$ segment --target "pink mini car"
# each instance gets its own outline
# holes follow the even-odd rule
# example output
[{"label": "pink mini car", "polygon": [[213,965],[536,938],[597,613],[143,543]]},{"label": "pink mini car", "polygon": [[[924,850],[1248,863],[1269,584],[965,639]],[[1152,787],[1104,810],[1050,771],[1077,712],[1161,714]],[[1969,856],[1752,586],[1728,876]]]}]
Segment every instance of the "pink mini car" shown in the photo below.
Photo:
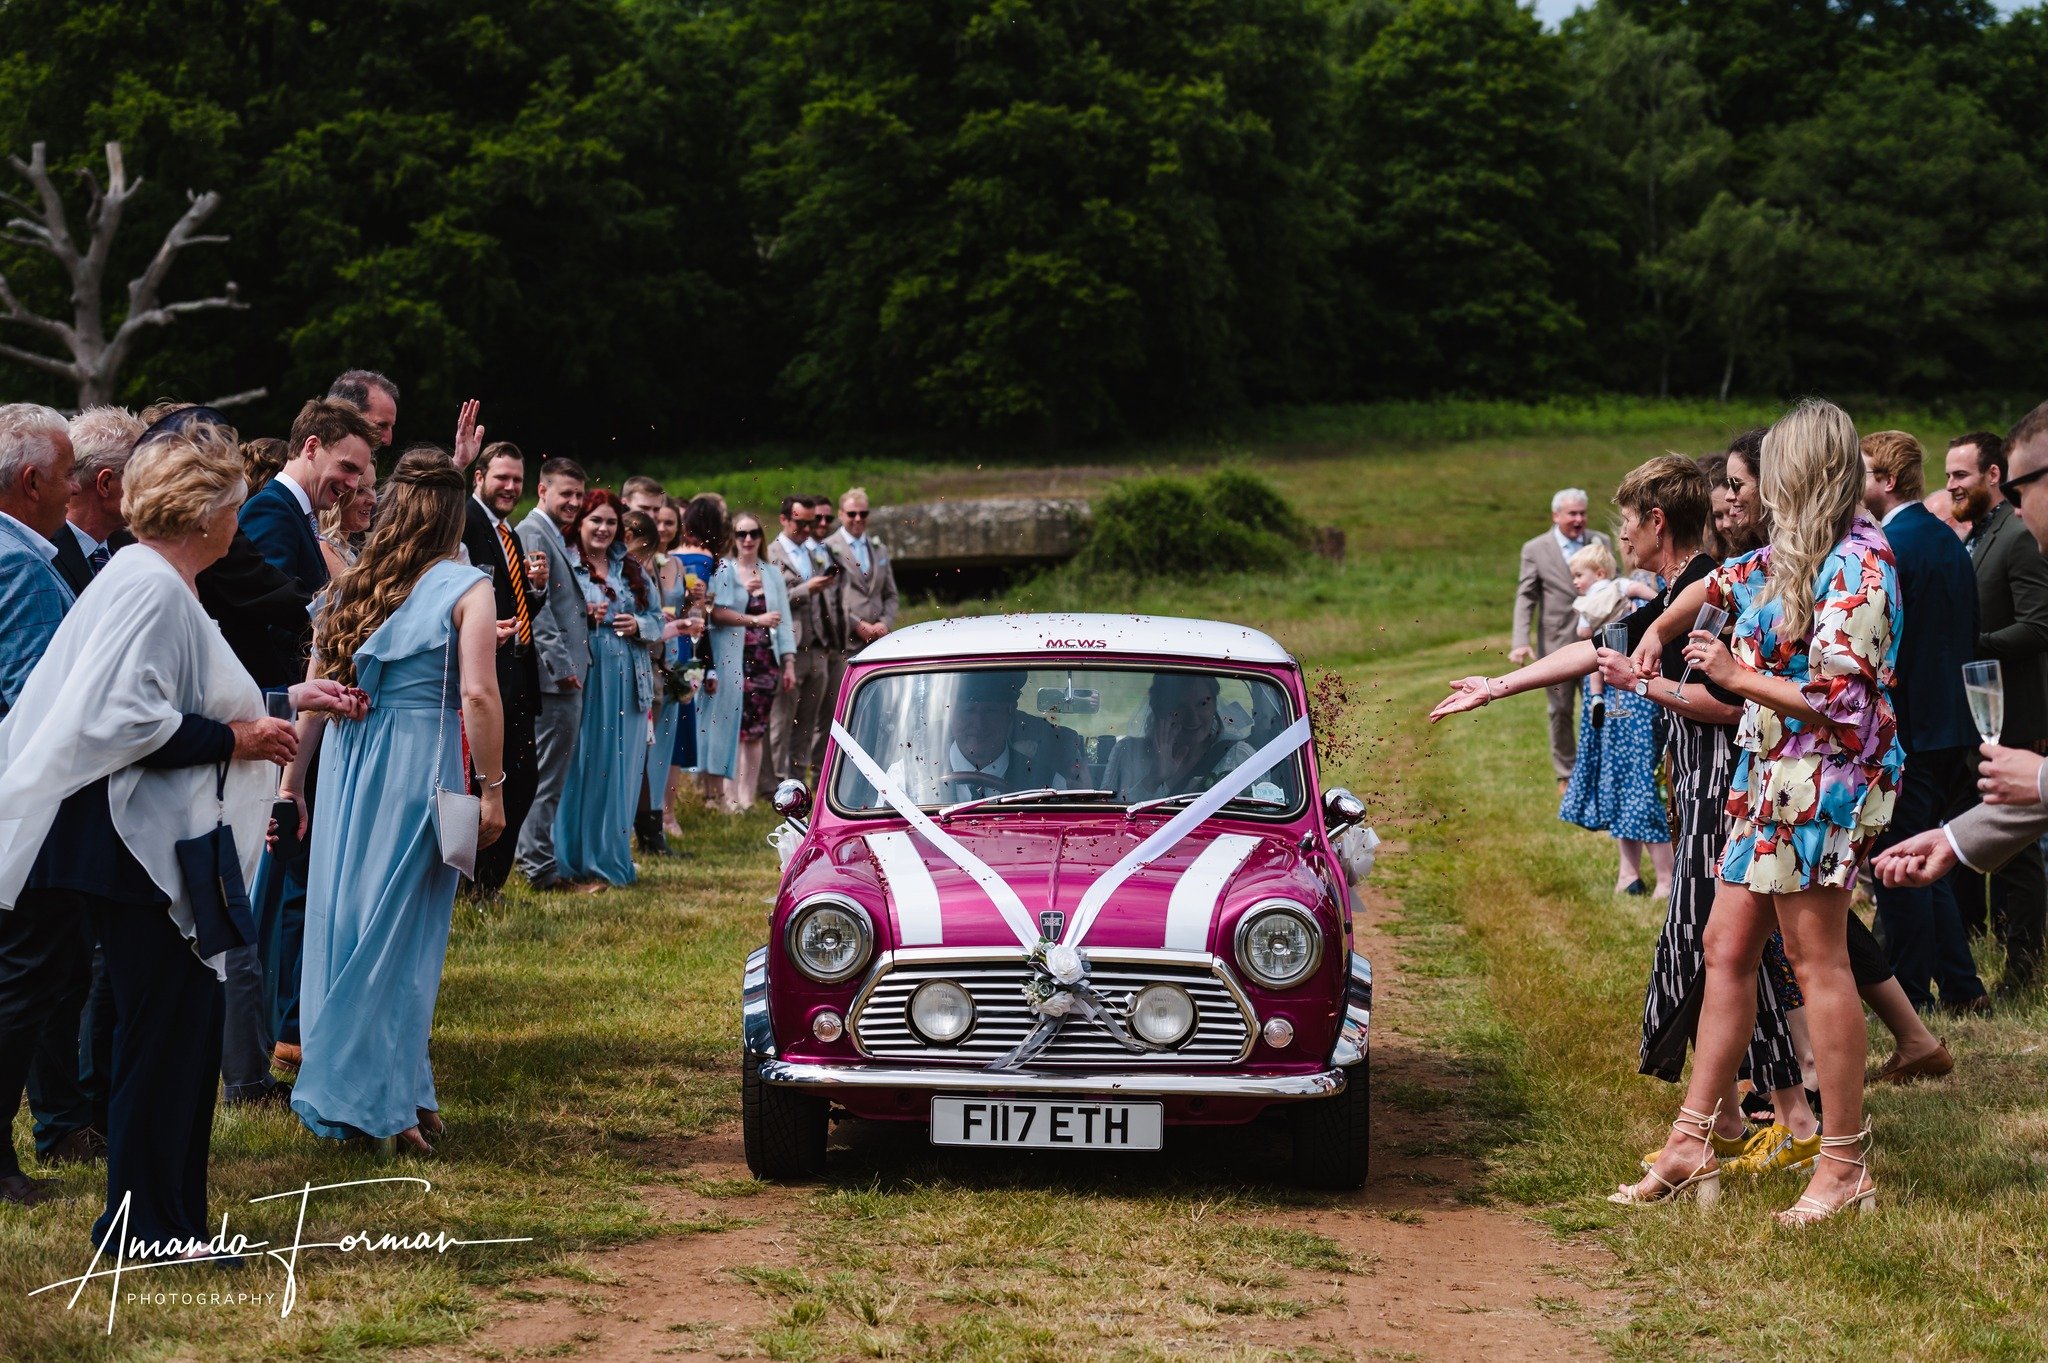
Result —
[{"label": "pink mini car", "polygon": [[776,792],[784,870],[766,944],[749,955],[744,976],[744,1139],[749,1166],[761,1178],[813,1177],[823,1170],[831,1115],[928,1123],[934,1144],[1014,1148],[1160,1150],[1170,1126],[1248,1122],[1278,1105],[1293,1117],[1295,1177],[1313,1186],[1356,1187],[1366,1176],[1370,963],[1352,949],[1356,882],[1369,870],[1375,838],[1350,792],[1320,791],[1300,669],[1269,636],[1233,624],[1142,616],[1021,614],[924,623],[886,635],[853,658],[837,703],[819,799],[793,781]]}]

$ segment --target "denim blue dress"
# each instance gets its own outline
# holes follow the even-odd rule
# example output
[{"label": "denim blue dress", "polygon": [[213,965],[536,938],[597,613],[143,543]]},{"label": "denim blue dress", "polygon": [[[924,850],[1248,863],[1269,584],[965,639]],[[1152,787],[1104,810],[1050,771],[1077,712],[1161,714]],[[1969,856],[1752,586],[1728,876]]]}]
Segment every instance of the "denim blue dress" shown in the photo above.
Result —
[{"label": "denim blue dress", "polygon": [[[647,751],[646,780],[651,802],[657,808],[664,804],[669,770],[676,748],[684,707],[680,702],[664,699],[659,710],[653,742]],[[680,668],[687,663],[694,642],[686,637],[665,642],[660,651],[664,666],[673,669]],[[660,591],[660,606],[674,610],[676,619],[681,617],[688,593],[686,576],[678,570],[673,589]]]},{"label": "denim blue dress", "polygon": [[438,1109],[428,1054],[428,1041],[448,942],[458,874],[442,860],[432,820],[434,790],[468,788],[463,772],[459,672],[451,613],[462,594],[484,579],[481,571],[450,560],[429,567],[405,601],[355,654],[357,684],[370,695],[370,709],[361,721],[329,721],[323,736],[308,885],[300,1007],[304,1055],[291,1106],[310,1130],[322,1137],[389,1136],[417,1124],[417,1109]]},{"label": "denim blue dress", "polygon": [[[585,682],[582,726],[556,816],[554,838],[559,875],[568,880],[599,878],[617,886],[635,882],[631,833],[639,789],[649,763],[649,719],[652,683],[649,650],[639,639],[624,639],[606,623],[590,629],[591,667]],[[606,582],[600,583],[579,563],[575,574],[587,603],[604,605],[606,622],[620,612],[636,615],[643,639],[658,636],[662,618],[657,610],[641,612],[624,575],[622,549],[612,555]]]}]

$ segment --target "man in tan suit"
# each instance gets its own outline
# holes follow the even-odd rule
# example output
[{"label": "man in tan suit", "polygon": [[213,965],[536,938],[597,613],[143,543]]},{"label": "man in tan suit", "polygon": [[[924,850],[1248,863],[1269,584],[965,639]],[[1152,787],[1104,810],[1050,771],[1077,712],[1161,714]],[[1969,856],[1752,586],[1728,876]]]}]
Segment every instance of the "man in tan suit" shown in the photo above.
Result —
[{"label": "man in tan suit", "polygon": [[863,488],[850,488],[840,499],[841,528],[826,542],[840,570],[841,595],[846,631],[845,648],[850,655],[892,629],[898,611],[898,592],[887,548],[867,534],[869,500]]},{"label": "man in tan suit", "polygon": [[808,496],[785,496],[780,509],[782,532],[768,547],[767,557],[782,572],[788,592],[797,649],[794,659],[798,687],[776,694],[768,730],[774,780],[807,779],[829,672],[828,647],[821,597],[836,588],[836,580],[811,552],[815,516]]},{"label": "man in tan suit", "polygon": [[[1944,826],[1902,841],[1874,859],[1873,868],[1884,885],[1927,886],[1961,865],[1981,873],[1996,871],[2018,855],[2032,852],[2048,829],[2048,760],[2026,748],[1985,745],[1977,785],[1984,802],[1959,815]],[[2043,552],[2048,552],[2048,444],[2048,402],[2024,416],[2008,438],[2002,490]],[[2038,965],[2039,943],[2032,936],[2008,945],[2009,968],[1993,998],[2004,1001],[2031,982]]]},{"label": "man in tan suit", "polygon": [[[1522,545],[1513,621],[1513,641],[1509,660],[1519,666],[1578,641],[1576,615],[1572,604],[1576,596],[1567,562],[1571,554],[1595,542],[1611,544],[1605,535],[1587,530],[1588,494],[1582,489],[1568,488],[1555,493],[1551,505],[1553,528]],[[1576,681],[1548,687],[1552,761],[1561,786],[1570,776],[1576,757]]]}]

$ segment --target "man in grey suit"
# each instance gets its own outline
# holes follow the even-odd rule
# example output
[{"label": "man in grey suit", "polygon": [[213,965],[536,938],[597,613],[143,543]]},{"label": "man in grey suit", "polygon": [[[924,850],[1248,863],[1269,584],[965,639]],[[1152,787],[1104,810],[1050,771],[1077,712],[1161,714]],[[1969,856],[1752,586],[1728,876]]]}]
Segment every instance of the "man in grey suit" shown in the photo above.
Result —
[{"label": "man in grey suit", "polygon": [[767,548],[767,557],[782,573],[789,596],[796,647],[794,659],[797,687],[777,693],[770,714],[769,742],[775,780],[807,778],[829,668],[820,597],[837,586],[834,576],[813,557],[811,540],[815,519],[809,496],[785,496],[780,509],[782,532]]},{"label": "man in grey suit", "polygon": [[863,488],[855,487],[843,494],[840,504],[841,529],[826,542],[840,571],[840,596],[846,629],[845,648],[851,654],[891,630],[898,611],[898,592],[887,548],[867,534],[870,502]]},{"label": "man in grey suit", "polygon": [[[1953,440],[1946,456],[1948,485],[1958,516],[1973,526],[1965,543],[1976,574],[1979,602],[1977,657],[1995,659],[2001,664],[2005,711],[2000,737],[2004,745],[2040,753],[2048,750],[2048,618],[2048,565],[2026,520],[2016,510],[2012,491],[2022,471],[2013,467],[2014,443],[1980,431]],[[2048,924],[2048,872],[2038,849],[2014,855],[1988,880],[1967,862],[1955,879],[1956,895],[1964,926],[1989,925],[2005,945],[2009,962],[2000,989],[2007,993],[2032,981],[2040,957],[2044,924]],[[2012,432],[2016,439],[2028,430],[2025,420]]]},{"label": "man in grey suit", "polygon": [[[1580,488],[1559,490],[1551,501],[1552,530],[1531,539],[1522,546],[1514,612],[1510,661],[1520,666],[1578,641],[1573,603],[1576,595],[1567,561],[1572,554],[1594,542],[1610,544],[1605,535],[1587,530],[1588,494]],[[1576,681],[1547,688],[1553,766],[1561,786],[1569,779],[1576,757]]]},{"label": "man in grey suit", "polygon": [[581,588],[573,572],[575,557],[565,533],[581,515],[587,484],[586,471],[572,460],[558,457],[545,460],[539,469],[538,504],[519,525],[517,535],[526,552],[543,554],[548,562],[545,591],[533,610],[532,627],[540,674],[541,710],[536,722],[536,785],[534,799],[518,837],[517,865],[537,890],[566,887],[558,872],[552,837],[553,824],[581,727],[584,683],[590,666],[589,625]]},{"label": "man in grey suit", "polygon": [[[1872,866],[1886,885],[1927,885],[1954,870],[2002,872],[2030,860],[2037,875],[2040,867],[2039,840],[2048,830],[2048,768],[2036,745],[1986,745],[1977,787],[1984,801],[1950,820],[1945,826],[1906,840],[1877,857]],[[2000,506],[2016,508],[2001,518],[2001,524],[2021,523],[2037,551],[2048,544],[2048,484],[2039,481],[2048,475],[2048,402],[2024,416],[2004,443],[1995,463]],[[2004,1000],[2035,982],[2042,948],[2042,903],[2038,897],[2031,903],[2007,901],[2004,927],[2008,964],[1996,996]],[[2008,727],[2012,716],[2011,675],[2006,676]],[[1951,488],[1957,483],[1956,451],[1951,449]]]}]

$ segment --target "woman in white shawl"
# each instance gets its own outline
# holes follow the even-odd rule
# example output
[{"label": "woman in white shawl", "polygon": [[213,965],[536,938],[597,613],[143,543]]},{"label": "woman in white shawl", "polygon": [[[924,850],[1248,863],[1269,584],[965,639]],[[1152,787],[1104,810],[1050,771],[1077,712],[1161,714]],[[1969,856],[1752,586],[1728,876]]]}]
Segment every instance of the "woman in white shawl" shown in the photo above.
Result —
[{"label": "woman in white shawl", "polygon": [[[126,469],[123,508],[138,542],[117,554],[73,606],[0,729],[0,910],[38,915],[74,933],[87,916],[103,946],[117,1014],[109,1107],[107,1204],[93,1231],[96,1245],[116,1230],[131,1258],[193,1257],[208,1237],[205,1178],[223,1020],[222,942],[202,961],[192,899],[181,872],[175,845],[227,824],[247,877],[261,849],[278,766],[293,755],[297,740],[287,721],[266,718],[259,690],[198,604],[194,579],[228,550],[244,493],[244,472],[233,431],[208,421],[147,432]],[[346,688],[321,683],[293,691],[300,706],[355,713],[359,705]]]}]

